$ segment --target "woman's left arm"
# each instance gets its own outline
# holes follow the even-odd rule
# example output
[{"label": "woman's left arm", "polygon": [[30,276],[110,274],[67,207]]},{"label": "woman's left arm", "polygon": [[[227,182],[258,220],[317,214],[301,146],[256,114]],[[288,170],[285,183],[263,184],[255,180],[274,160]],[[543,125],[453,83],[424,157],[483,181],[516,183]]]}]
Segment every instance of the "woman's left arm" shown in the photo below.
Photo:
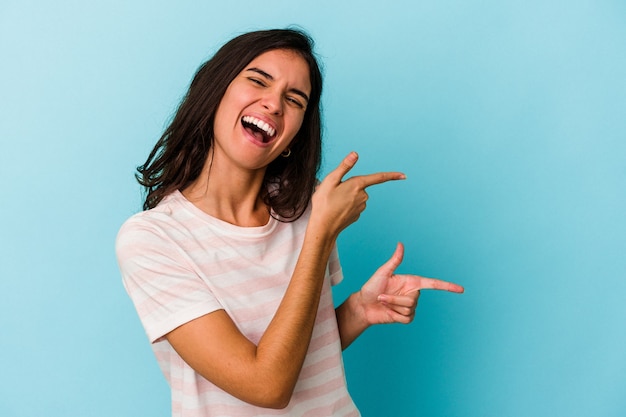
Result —
[{"label": "woman's left arm", "polygon": [[464,288],[459,285],[435,279],[403,274],[395,274],[395,270],[403,260],[404,246],[399,243],[392,257],[379,268],[358,292],[352,294],[336,309],[336,313],[341,341],[342,349],[346,349],[354,340],[370,326],[374,324],[393,323],[410,323],[414,317],[418,298],[422,289],[433,289],[459,293],[463,292]]}]

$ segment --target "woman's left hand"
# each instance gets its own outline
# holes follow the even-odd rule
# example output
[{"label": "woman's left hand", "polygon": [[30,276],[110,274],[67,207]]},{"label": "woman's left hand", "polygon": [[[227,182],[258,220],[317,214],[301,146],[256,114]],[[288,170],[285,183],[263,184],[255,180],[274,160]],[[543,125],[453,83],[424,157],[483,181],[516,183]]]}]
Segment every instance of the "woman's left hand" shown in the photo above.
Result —
[{"label": "woman's left hand", "polygon": [[390,259],[377,270],[363,286],[357,295],[363,316],[368,325],[387,323],[410,323],[413,319],[421,289],[433,289],[459,293],[465,291],[462,286],[445,281],[413,275],[395,274],[395,270],[402,263],[404,248],[402,244],[398,243],[396,250]]}]

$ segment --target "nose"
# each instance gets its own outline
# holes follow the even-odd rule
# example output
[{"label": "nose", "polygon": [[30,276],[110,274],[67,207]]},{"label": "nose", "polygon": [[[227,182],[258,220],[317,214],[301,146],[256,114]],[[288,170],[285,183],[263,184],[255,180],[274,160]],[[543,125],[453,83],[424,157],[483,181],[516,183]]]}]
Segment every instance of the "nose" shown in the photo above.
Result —
[{"label": "nose", "polygon": [[271,114],[281,115],[283,110],[282,105],[283,107],[282,100],[282,94],[279,92],[274,90],[268,89],[265,93],[261,99],[261,103],[263,107],[267,109]]}]

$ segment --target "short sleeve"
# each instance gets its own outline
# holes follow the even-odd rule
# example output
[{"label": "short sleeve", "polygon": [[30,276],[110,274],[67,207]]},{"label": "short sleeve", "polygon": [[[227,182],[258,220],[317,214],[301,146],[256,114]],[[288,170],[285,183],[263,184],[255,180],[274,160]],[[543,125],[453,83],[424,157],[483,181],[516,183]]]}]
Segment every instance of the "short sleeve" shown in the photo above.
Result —
[{"label": "short sleeve", "polygon": [[183,324],[201,316],[223,308],[210,289],[196,272],[179,245],[157,227],[143,222],[135,217],[128,220],[119,231],[116,242],[116,253],[124,287],[132,300],[149,339],[152,344],[168,333]]}]

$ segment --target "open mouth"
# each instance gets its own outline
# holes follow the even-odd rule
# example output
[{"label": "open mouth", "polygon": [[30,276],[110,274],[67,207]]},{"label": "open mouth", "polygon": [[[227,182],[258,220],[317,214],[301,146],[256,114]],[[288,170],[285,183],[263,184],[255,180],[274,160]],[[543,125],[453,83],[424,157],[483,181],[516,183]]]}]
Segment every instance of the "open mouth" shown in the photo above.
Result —
[{"label": "open mouth", "polygon": [[269,143],[276,134],[276,130],[267,123],[261,120],[251,116],[243,116],[241,122],[245,129],[251,134],[257,138],[260,142],[265,143]]}]

